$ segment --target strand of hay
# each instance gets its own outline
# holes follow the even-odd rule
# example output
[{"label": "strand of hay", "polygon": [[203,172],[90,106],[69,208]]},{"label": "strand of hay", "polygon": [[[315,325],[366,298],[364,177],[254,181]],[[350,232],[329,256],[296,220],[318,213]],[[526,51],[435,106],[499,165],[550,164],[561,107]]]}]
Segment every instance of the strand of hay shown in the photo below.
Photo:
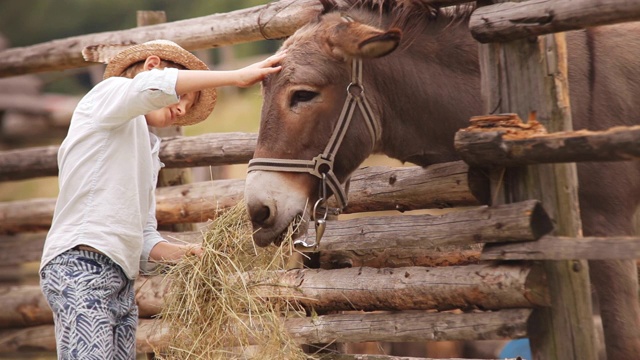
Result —
[{"label": "strand of hay", "polygon": [[168,347],[157,350],[157,357],[164,360],[185,359],[279,359],[293,360],[309,358],[292,338],[284,327],[284,319],[293,316],[305,316],[304,312],[294,306],[291,302],[277,296],[277,290],[268,291],[268,300],[265,296],[265,284],[273,283],[273,270],[284,270],[287,258],[284,247],[255,248],[251,228],[243,203],[239,204],[219,215],[205,235],[202,246],[205,254],[201,257],[189,257],[170,268],[165,278],[169,283],[163,309],[160,314],[160,326],[168,331]]}]

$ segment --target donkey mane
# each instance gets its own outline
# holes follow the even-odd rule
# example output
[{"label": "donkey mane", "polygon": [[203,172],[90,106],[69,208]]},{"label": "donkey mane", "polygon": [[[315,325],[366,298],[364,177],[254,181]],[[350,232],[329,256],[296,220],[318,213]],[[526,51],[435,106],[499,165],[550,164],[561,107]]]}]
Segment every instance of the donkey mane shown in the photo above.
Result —
[{"label": "donkey mane", "polygon": [[[333,0],[320,0],[324,7],[324,13],[337,9],[338,10],[362,9],[377,12],[381,15],[385,14],[391,16],[396,22],[395,26],[413,21],[431,21],[443,16],[453,21],[466,20],[475,8],[475,3],[468,3],[461,5],[444,7],[436,6],[425,1],[417,0],[342,0],[340,5]],[[341,7],[342,3],[346,4]]]},{"label": "donkey mane", "polygon": [[335,0],[319,0],[322,4],[324,8],[320,16],[332,11],[339,11],[348,12],[354,10],[364,10],[369,12],[378,13],[378,17],[381,23],[382,17],[387,17],[390,27],[395,27],[403,30],[404,43],[408,44],[412,43],[414,38],[420,35],[424,26],[437,21],[442,21],[447,23],[466,22],[475,8],[475,3],[469,3],[461,5],[445,7],[435,6],[422,0],[342,0],[339,5]]}]

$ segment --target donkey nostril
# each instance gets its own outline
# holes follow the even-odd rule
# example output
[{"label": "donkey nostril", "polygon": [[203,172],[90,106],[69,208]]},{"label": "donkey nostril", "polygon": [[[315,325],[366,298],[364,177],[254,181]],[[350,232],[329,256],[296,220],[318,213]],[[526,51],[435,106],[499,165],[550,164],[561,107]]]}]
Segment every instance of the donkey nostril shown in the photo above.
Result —
[{"label": "donkey nostril", "polygon": [[262,206],[257,209],[257,210],[253,212],[251,217],[252,221],[256,224],[263,224],[269,219],[270,215],[270,210],[268,206]]}]

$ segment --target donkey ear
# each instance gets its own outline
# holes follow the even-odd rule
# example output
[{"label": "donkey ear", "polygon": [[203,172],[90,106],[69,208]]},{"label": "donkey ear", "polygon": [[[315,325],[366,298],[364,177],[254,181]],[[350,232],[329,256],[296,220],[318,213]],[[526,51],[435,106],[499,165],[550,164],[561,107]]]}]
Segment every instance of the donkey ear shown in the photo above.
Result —
[{"label": "donkey ear", "polygon": [[400,41],[402,33],[399,29],[394,28],[386,31],[364,24],[352,21],[345,21],[335,26],[332,33],[329,37],[329,44],[333,54],[344,59],[347,58],[376,58],[384,56],[390,53],[396,49]]}]

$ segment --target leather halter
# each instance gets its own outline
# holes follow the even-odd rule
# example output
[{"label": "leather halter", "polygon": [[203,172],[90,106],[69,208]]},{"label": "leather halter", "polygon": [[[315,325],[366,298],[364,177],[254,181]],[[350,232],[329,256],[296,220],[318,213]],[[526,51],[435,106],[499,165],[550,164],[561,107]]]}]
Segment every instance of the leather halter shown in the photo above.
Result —
[{"label": "leather halter", "polygon": [[352,59],[352,71],[351,82],[346,88],[347,96],[342,111],[330,139],[323,152],[319,154],[310,160],[267,158],[255,158],[249,161],[248,172],[258,171],[296,172],[307,173],[322,179],[321,197],[314,208],[320,203],[326,202],[326,184],[330,188],[335,196],[339,206],[338,213],[342,211],[348,202],[346,181],[344,186],[339,182],[333,170],[336,154],[343,140],[354,114],[356,107],[360,109],[370,134],[373,150],[381,136],[381,127],[374,115],[364,93],[364,88],[362,84],[362,59]]}]

